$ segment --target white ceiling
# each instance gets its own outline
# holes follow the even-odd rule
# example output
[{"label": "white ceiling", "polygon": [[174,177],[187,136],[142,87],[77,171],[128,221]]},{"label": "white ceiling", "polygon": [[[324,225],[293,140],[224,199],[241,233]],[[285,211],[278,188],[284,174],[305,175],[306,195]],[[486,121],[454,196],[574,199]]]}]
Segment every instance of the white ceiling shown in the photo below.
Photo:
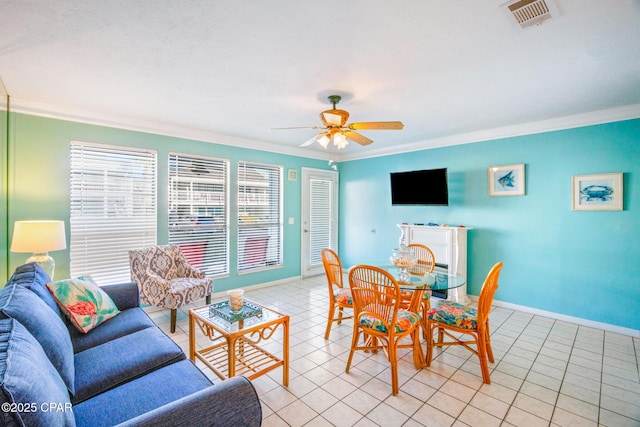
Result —
[{"label": "white ceiling", "polygon": [[344,96],[339,106],[351,113],[351,121],[401,120],[406,126],[403,131],[361,131],[376,142],[365,148],[351,142],[338,159],[357,158],[397,151],[432,147],[562,127],[640,117],[640,0],[554,0],[556,15],[542,25],[521,30],[501,0],[323,0],[262,0],[258,1],[176,0],[0,0],[0,75],[9,94],[12,110],[316,157],[329,156],[318,144],[304,148],[297,147],[318,132],[312,129],[271,130],[275,127],[320,125],[319,112],[330,107],[326,97],[333,93]]}]

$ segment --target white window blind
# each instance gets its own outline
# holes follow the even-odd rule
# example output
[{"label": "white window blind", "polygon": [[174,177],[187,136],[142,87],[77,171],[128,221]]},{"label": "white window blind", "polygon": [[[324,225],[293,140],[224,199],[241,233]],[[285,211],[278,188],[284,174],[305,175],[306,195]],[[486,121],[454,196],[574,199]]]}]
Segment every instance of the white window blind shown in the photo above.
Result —
[{"label": "white window blind", "polygon": [[335,249],[335,242],[331,242],[332,213],[333,193],[333,181],[329,180],[311,178],[309,187],[310,195],[310,199],[309,238],[310,246],[309,257],[310,265],[317,265],[322,264],[321,251],[325,248],[331,248]]},{"label": "white window blind", "polygon": [[179,245],[188,261],[196,268],[205,271],[209,276],[228,274],[228,214],[229,162],[225,160],[184,155],[171,153],[169,157],[169,243]]},{"label": "white window blind", "polygon": [[245,272],[268,267],[282,265],[282,232],[283,228],[282,213],[282,184],[283,168],[279,166],[240,162],[238,169],[238,272]]},{"label": "white window blind", "polygon": [[156,245],[157,215],[156,188],[157,156],[155,151],[143,150],[76,142],[72,142],[70,148],[71,154],[70,183],[70,271],[72,276],[90,275],[100,284],[127,282],[130,278],[128,250]]}]

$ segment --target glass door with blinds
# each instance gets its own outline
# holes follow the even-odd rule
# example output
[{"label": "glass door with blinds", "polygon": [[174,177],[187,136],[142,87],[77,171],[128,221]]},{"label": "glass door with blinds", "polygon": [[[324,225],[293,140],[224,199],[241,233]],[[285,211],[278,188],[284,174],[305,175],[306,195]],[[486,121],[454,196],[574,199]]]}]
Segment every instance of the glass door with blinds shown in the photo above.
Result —
[{"label": "glass door with blinds", "polygon": [[324,273],[321,256],[322,249],[329,248],[337,251],[338,225],[338,172],[330,171],[302,168],[303,193],[302,198],[302,228],[302,276],[307,277]]},{"label": "glass door with blinds", "polygon": [[229,160],[172,153],[169,156],[169,213],[168,236],[169,243],[179,245],[185,257],[193,267],[203,271],[209,276],[221,276],[229,273],[228,245],[229,241],[228,207],[229,197]]}]

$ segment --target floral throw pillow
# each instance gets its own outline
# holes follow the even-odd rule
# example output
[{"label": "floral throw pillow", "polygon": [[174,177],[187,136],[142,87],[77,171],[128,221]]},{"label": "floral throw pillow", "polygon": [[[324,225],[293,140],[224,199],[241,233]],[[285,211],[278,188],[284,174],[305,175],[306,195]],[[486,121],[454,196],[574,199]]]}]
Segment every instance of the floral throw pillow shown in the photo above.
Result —
[{"label": "floral throw pillow", "polygon": [[103,322],[117,315],[119,311],[112,299],[88,276],[82,276],[77,278],[63,280],[47,283],[47,287],[54,297],[62,311],[66,314],[77,329],[84,333],[88,332]]}]

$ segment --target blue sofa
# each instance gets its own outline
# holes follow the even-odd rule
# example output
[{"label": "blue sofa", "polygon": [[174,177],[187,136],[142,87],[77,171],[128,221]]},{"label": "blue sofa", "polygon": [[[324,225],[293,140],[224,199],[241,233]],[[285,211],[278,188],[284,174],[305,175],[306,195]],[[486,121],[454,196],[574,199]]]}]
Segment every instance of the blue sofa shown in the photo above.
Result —
[{"label": "blue sofa", "polygon": [[261,406],[253,385],[244,377],[235,377],[214,385],[185,355],[181,349],[157,327],[140,307],[138,289],[135,283],[106,286],[102,287],[118,307],[120,313],[83,335],[64,316],[46,286],[50,277],[36,264],[27,264],[18,268],[0,293],[0,425],[14,426],[159,426],[260,426],[262,417]]}]

